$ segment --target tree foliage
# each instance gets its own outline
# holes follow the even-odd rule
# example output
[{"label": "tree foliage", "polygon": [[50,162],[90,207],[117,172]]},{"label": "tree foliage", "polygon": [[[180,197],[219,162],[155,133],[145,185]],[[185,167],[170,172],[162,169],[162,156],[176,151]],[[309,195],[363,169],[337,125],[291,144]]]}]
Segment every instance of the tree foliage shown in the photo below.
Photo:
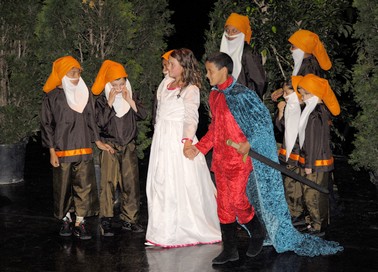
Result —
[{"label": "tree foliage", "polygon": [[0,128],[0,144],[8,144],[15,143],[27,138],[39,129],[39,124],[40,94],[36,86],[35,81],[38,76],[38,65],[34,54],[35,44],[34,28],[36,16],[42,6],[38,1],[28,0],[16,0],[14,1],[0,1],[1,6],[0,27]]},{"label": "tree foliage", "polygon": [[[167,8],[167,0],[133,0],[129,1],[119,0],[106,1],[102,0],[86,0],[78,1],[46,0],[44,8],[38,17],[37,33],[40,44],[38,57],[45,68],[46,77],[53,61],[62,55],[72,55],[81,62],[84,69],[83,77],[89,87],[91,86],[102,63],[107,58],[125,65],[134,92],[138,94],[147,108],[152,109],[153,94],[161,79],[161,55],[166,46],[164,38],[171,33],[172,26],[168,22],[171,13]],[[137,141],[138,145],[139,157],[143,157],[143,150],[149,146],[151,140],[148,134],[150,130],[151,114],[146,120],[138,123],[139,132]]]},{"label": "tree foliage", "polygon": [[377,1],[361,0],[354,0],[353,5],[358,11],[358,19],[354,26],[355,32],[354,36],[358,39],[357,45],[358,55],[357,61],[353,68],[353,86],[354,98],[360,108],[360,111],[354,120],[353,124],[357,131],[354,142],[355,148],[351,155],[350,162],[357,167],[362,167],[369,170],[378,171],[378,121],[377,117],[378,109],[378,70],[377,66],[378,62],[378,5]]},{"label": "tree foliage", "polygon": [[[264,98],[264,102],[273,113],[275,107],[270,99],[270,94],[290,78],[293,63],[288,39],[297,29],[306,29],[317,33],[324,44],[331,59],[333,66],[326,76],[335,92],[341,97],[348,92],[347,84],[351,79],[349,66],[344,60],[353,51],[343,42],[351,37],[352,29],[349,16],[351,5],[349,0],[334,1],[330,0],[297,0],[279,1],[269,0],[239,1],[217,0],[210,15],[210,28],[206,33],[205,56],[219,50],[224,24],[229,15],[233,12],[248,16],[251,22],[252,32],[251,46],[254,52],[262,56],[268,81],[267,93]],[[347,104],[342,103],[343,114],[340,119],[344,119],[347,123]],[[206,93],[204,93],[204,100],[206,100]]]}]

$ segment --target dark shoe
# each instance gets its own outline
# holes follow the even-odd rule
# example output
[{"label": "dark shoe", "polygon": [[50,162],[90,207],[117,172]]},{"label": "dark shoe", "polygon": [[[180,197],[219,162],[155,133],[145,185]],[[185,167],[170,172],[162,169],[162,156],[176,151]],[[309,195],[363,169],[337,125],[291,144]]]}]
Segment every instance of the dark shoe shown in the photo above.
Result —
[{"label": "dark shoe", "polygon": [[74,228],[73,235],[82,240],[88,240],[92,238],[92,237],[88,231],[86,225],[86,224],[84,220],[80,222],[79,226],[75,226]]},{"label": "dark shoe", "polygon": [[72,235],[72,222],[66,217],[64,217],[62,221],[62,223],[59,234],[60,236],[67,237]]},{"label": "dark shoe", "polygon": [[213,264],[217,265],[226,263],[230,261],[235,261],[239,259],[239,256],[237,246],[236,231],[237,227],[237,223],[235,221],[234,223],[228,224],[221,224],[221,228],[223,245],[223,251],[216,257],[212,260],[212,264]]},{"label": "dark shoe", "polygon": [[306,223],[305,217],[301,215],[301,216],[296,217],[292,217],[291,220],[294,227],[304,226]]},{"label": "dark shoe", "polygon": [[261,251],[263,247],[263,243],[265,239],[266,235],[266,231],[264,226],[262,224],[258,218],[256,214],[255,214],[252,220],[246,224],[245,225],[248,231],[251,238],[250,239],[249,246],[246,255],[249,257],[254,257],[258,255]]},{"label": "dark shoe", "polygon": [[131,231],[136,233],[140,233],[145,231],[145,230],[142,226],[137,223],[132,223],[124,221],[122,223],[122,229],[125,230]]},{"label": "dark shoe", "polygon": [[317,230],[310,225],[308,225],[306,229],[302,232],[304,233],[320,237],[323,237],[325,234],[325,232],[321,230]]},{"label": "dark shoe", "polygon": [[114,236],[114,233],[112,227],[112,218],[110,217],[103,217],[102,219],[101,217],[100,229],[101,235],[106,237],[110,237]]}]

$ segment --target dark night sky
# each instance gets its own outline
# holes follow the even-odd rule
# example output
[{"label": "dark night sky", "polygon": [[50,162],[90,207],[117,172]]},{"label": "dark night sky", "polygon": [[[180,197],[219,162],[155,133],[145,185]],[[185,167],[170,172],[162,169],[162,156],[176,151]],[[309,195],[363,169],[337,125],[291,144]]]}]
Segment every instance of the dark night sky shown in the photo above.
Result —
[{"label": "dark night sky", "polygon": [[192,50],[199,61],[204,53],[204,32],[209,26],[209,20],[208,15],[213,6],[215,0],[169,0],[169,9],[175,12],[171,15],[171,23],[175,25],[175,32],[168,40],[168,49],[180,48],[184,47]]}]

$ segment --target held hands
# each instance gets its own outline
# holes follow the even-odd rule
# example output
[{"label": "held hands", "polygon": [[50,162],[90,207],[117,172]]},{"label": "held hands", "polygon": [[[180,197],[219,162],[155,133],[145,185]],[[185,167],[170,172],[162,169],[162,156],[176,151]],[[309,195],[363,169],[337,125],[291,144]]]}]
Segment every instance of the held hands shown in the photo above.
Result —
[{"label": "held hands", "polygon": [[100,150],[107,151],[112,154],[114,154],[114,150],[110,145],[106,144],[101,141],[95,141],[96,145]]},{"label": "held hands", "polygon": [[199,151],[196,146],[192,145],[192,142],[188,140],[186,140],[184,144],[183,152],[185,157],[186,157],[191,160],[193,160],[199,153]]}]

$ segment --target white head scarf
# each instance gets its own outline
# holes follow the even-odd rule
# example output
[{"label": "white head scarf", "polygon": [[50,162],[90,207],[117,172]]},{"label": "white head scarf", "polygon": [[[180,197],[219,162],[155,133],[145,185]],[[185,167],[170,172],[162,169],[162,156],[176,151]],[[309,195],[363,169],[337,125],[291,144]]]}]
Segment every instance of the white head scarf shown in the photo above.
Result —
[{"label": "white head scarf", "polygon": [[[223,52],[227,54],[232,58],[233,62],[233,69],[232,76],[237,80],[241,71],[242,65],[241,63],[244,46],[245,35],[241,32],[235,35],[230,36],[225,32],[224,32],[222,37],[220,49],[220,52]],[[231,38],[235,38],[231,40],[226,39],[228,38],[227,37]]]},{"label": "white head scarf", "polygon": [[[122,92],[116,94],[115,100],[113,104],[113,107],[116,113],[116,116],[119,118],[123,117],[130,109],[130,105],[128,103],[122,96]],[[109,98],[109,94],[112,88],[112,86],[109,81],[105,86],[105,95],[107,99]],[[130,97],[132,97],[132,90],[131,85],[128,79],[126,79],[126,87],[129,92]]]},{"label": "white head scarf", "polygon": [[88,88],[82,78],[80,77],[77,85],[75,85],[70,81],[73,80],[77,80],[77,79],[64,76],[62,79],[62,84],[64,92],[66,96],[66,99],[68,104],[71,109],[77,112],[82,113],[88,102],[89,97],[89,93]]}]

